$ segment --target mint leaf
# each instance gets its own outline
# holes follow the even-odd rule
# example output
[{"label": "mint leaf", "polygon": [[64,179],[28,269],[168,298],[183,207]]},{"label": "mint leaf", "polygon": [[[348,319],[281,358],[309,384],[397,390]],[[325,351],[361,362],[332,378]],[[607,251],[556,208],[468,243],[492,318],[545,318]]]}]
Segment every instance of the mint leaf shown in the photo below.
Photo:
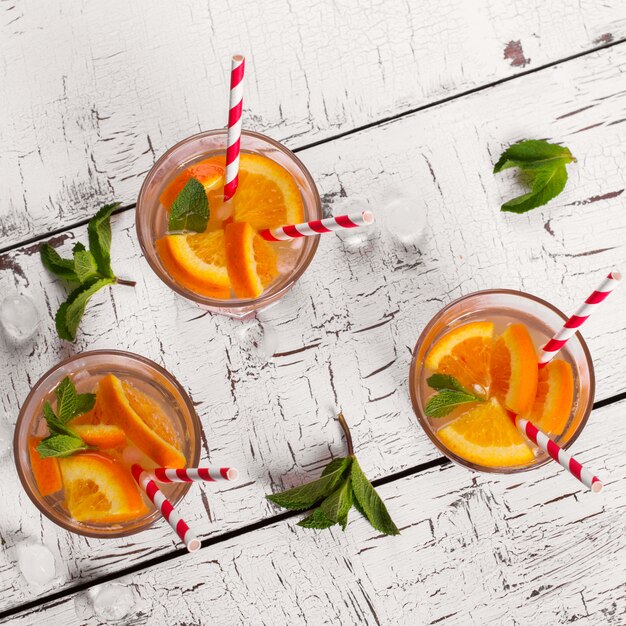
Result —
[{"label": "mint leaf", "polygon": [[74,417],[77,406],[77,395],[75,387],[69,377],[65,377],[57,387],[55,391],[57,398],[57,415],[64,424]]},{"label": "mint leaf", "polygon": [[398,535],[399,531],[390,516],[384,503],[364,474],[356,458],[354,458],[351,468],[351,477],[354,496],[360,505],[367,519],[374,528],[386,535]]},{"label": "mint leaf", "polygon": [[40,256],[43,264],[46,269],[57,276],[69,282],[80,282],[74,270],[74,262],[71,260],[62,258],[51,245],[43,243],[40,247]]},{"label": "mint leaf", "polygon": [[84,283],[99,276],[98,269],[95,258],[91,252],[85,249],[77,250],[75,246],[74,253],[74,266],[75,272],[80,282]]},{"label": "mint leaf", "polygon": [[114,278],[113,272],[111,268],[111,263],[110,252],[112,237],[110,222],[111,213],[119,206],[119,203],[114,203],[102,207],[90,221],[88,225],[88,235],[90,250],[95,260],[98,271],[103,277]]},{"label": "mint leaf", "polygon": [[66,457],[78,451],[85,450],[89,448],[80,437],[61,434],[57,434],[46,438],[40,442],[36,448],[41,458],[52,457]]},{"label": "mint leaf", "polygon": [[334,471],[313,481],[277,494],[267,495],[266,498],[272,502],[284,508],[295,510],[302,510],[310,508],[334,491],[341,480],[344,472],[349,463],[349,459],[343,459],[343,463]]},{"label": "mint leaf", "polygon": [[326,466],[322,472],[321,477],[326,476],[327,474],[335,472],[341,468],[345,471],[349,468],[352,460],[350,457],[345,458],[341,457],[338,457],[329,462]]},{"label": "mint leaf", "polygon": [[518,167],[527,177],[531,188],[530,192],[508,201],[502,205],[501,210],[510,212],[523,213],[545,204],[560,193],[564,188],[568,178],[566,165],[576,160],[568,148],[541,140],[525,140],[515,144],[504,151],[502,155],[494,167],[494,174],[512,167]]},{"label": "mint leaf", "polygon": [[430,398],[427,403],[424,411],[426,416],[434,418],[440,418],[446,416],[459,406],[467,403],[483,401],[483,399],[464,391],[463,392],[445,389]]},{"label": "mint leaf", "polygon": [[96,400],[96,395],[92,393],[86,393],[82,394],[77,394],[77,401],[76,410],[73,418],[84,414],[90,411],[94,408]]},{"label": "mint leaf", "polygon": [[320,508],[327,518],[335,522],[340,522],[344,531],[347,524],[347,517],[353,503],[353,494],[351,480],[349,476],[341,485],[338,489],[337,489],[321,503]]},{"label": "mint leaf", "polygon": [[115,282],[115,278],[97,278],[85,283],[70,293],[67,300],[60,307],[55,317],[57,332],[60,338],[70,341],[74,341],[76,336],[76,332],[88,301],[91,296],[104,287]]},{"label": "mint leaf", "polygon": [[171,232],[182,232],[187,231],[202,232],[206,229],[209,218],[209,207],[207,195],[203,185],[199,181],[191,177],[173,202],[170,213],[168,224],[168,230]]},{"label": "mint leaf", "polygon": [[444,374],[436,373],[429,377],[426,382],[432,388],[438,390],[448,389],[449,390],[455,390],[467,393],[469,393],[460,383],[457,379],[452,376]]},{"label": "mint leaf", "polygon": [[300,521],[297,525],[304,528],[319,529],[325,529],[335,525],[335,522],[327,517],[320,508],[316,508],[312,514]]}]

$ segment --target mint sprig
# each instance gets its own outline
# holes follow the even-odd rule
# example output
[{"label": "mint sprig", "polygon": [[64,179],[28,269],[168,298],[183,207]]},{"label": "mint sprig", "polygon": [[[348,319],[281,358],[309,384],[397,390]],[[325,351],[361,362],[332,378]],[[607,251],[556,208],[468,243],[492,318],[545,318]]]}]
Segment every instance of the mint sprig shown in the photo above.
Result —
[{"label": "mint sprig", "polygon": [[41,441],[36,448],[41,458],[52,457],[64,457],[89,448],[80,436],[67,426],[69,421],[91,410],[95,405],[95,394],[88,393],[84,394],[78,394],[74,385],[69,377],[65,377],[54,391],[57,398],[57,409],[56,414],[48,400],[43,405],[43,414],[50,432],[50,435]]},{"label": "mint sprig", "polygon": [[354,507],[365,517],[374,528],[387,535],[397,535],[399,531],[390,516],[383,502],[363,473],[354,454],[351,435],[343,414],[339,413],[338,419],[345,433],[349,456],[332,460],[324,469],[319,479],[280,493],[266,496],[268,500],[285,508],[296,510],[302,510],[317,506],[309,515],[298,523],[302,528],[325,529],[338,524],[345,530],[348,520],[349,511]]},{"label": "mint sprig", "polygon": [[463,404],[478,402],[483,402],[484,398],[473,393],[464,388],[457,379],[451,376],[442,374],[434,374],[427,379],[427,383],[431,388],[435,389],[439,392],[431,397],[426,404],[424,411],[426,416],[433,418],[439,418],[444,417]]},{"label": "mint sprig", "polygon": [[552,144],[544,140],[523,140],[511,146],[505,150],[494,167],[494,174],[512,167],[518,167],[526,177],[531,187],[531,191],[504,203],[501,207],[502,211],[524,213],[534,208],[544,205],[563,191],[568,178],[566,164],[577,161],[568,148],[557,144]]},{"label": "mint sprig", "polygon": [[207,226],[210,214],[207,194],[203,185],[196,178],[190,178],[186,184],[176,197],[171,208],[168,223],[168,228],[169,232],[204,232]]},{"label": "mint sprig", "polygon": [[55,316],[56,329],[59,337],[68,341],[75,341],[77,331],[88,301],[99,290],[114,283],[135,286],[134,282],[117,278],[112,271],[111,264],[110,249],[112,237],[110,223],[111,214],[120,204],[116,203],[103,206],[88,224],[89,250],[80,241],[73,246],[73,259],[64,259],[48,244],[41,244],[40,251],[42,263],[50,272],[69,283],[78,284],[70,292],[65,302],[61,304]]}]

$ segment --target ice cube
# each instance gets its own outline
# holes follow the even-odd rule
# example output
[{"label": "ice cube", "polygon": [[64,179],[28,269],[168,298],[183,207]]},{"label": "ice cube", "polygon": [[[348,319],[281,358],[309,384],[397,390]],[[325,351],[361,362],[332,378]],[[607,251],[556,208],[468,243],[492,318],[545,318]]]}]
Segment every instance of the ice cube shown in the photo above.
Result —
[{"label": "ice cube", "polygon": [[[348,229],[342,229],[335,231],[337,236],[341,238],[345,246],[349,248],[357,248],[361,246],[375,235],[378,229],[375,221],[372,225]],[[334,201],[332,206],[331,211],[333,217],[355,213],[360,213],[366,210],[372,210],[368,199],[363,196],[355,195],[348,197],[341,197]],[[332,236],[329,234],[322,236]]]},{"label": "ice cube", "polygon": [[242,350],[255,362],[259,364],[265,364],[271,359],[278,346],[278,334],[275,328],[269,324],[263,324],[257,319],[253,319],[242,322],[236,332]]},{"label": "ice cube", "polygon": [[39,544],[21,544],[17,546],[18,562],[19,569],[27,582],[36,587],[43,587],[54,581],[56,574],[56,566],[54,557],[52,553],[45,545]]},{"label": "ice cube", "polygon": [[394,240],[405,245],[418,245],[422,240],[426,231],[427,221],[426,208],[417,196],[404,193],[394,193],[390,191],[386,202],[382,202],[376,215],[382,226],[391,236]]},{"label": "ice cube", "polygon": [[31,338],[37,330],[39,323],[39,313],[33,301],[27,296],[18,294],[14,294],[5,298],[0,305],[0,324],[6,337],[11,341],[18,343],[24,342]]},{"label": "ice cube", "polygon": [[106,583],[94,589],[93,607],[95,615],[103,621],[112,623],[121,620],[129,615],[135,605],[135,598],[132,589],[125,585],[117,583]]}]

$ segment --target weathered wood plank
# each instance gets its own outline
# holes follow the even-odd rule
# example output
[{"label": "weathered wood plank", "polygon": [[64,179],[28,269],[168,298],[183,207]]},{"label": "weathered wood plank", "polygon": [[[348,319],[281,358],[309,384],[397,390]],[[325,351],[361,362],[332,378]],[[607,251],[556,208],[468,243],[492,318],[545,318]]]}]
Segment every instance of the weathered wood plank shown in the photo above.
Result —
[{"label": "weathered wood plank", "polygon": [[[411,348],[423,326],[444,303],[477,289],[502,286],[529,290],[570,311],[610,266],[624,260],[626,236],[620,168],[624,154],[626,125],[617,123],[623,115],[625,94],[617,87],[626,65],[626,49],[617,47],[500,86],[306,151],[301,155],[312,170],[329,207],[341,194],[352,200],[364,195],[377,207],[386,189],[418,191],[427,208],[430,226],[427,241],[419,251],[396,244],[381,230],[366,247],[350,251],[335,235],[324,237],[314,264],[284,301],[260,317],[278,336],[277,355],[269,365],[258,364],[240,343],[241,323],[209,315],[171,293],[157,281],[139,255],[131,212],[114,219],[114,266],[138,281],[136,290],[118,287],[93,299],[76,347],[55,340],[52,317],[63,294],[40,265],[34,245],[0,257],[0,293],[27,290],[45,313],[38,341],[23,348],[2,347],[2,358],[11,376],[0,379],[0,405],[12,422],[29,389],[41,373],[72,351],[107,347],[124,348],[153,358],[175,374],[192,394],[203,421],[207,443],[203,457],[212,463],[227,462],[244,469],[249,479],[186,501],[181,511],[205,538],[247,525],[273,513],[261,496],[269,491],[301,482],[343,449],[339,428],[331,419],[330,406],[341,405],[350,421],[358,450],[374,479],[436,457],[436,451],[420,430],[411,410],[406,383]],[[134,562],[171,550],[176,542],[164,525],[129,540],[98,542],[69,536],[38,516],[18,487],[8,460],[3,465],[8,477],[5,498],[20,505],[0,508],[0,529],[6,550],[0,569],[0,592],[4,608],[37,596],[37,591],[26,587],[10,561],[17,542],[36,537],[52,547],[62,563],[61,579],[68,585],[119,570],[131,557]],[[490,167],[504,145],[528,134],[565,141],[579,159],[566,190],[551,206],[523,216],[501,214],[496,207],[512,193],[510,181],[493,178]],[[622,356],[626,340],[626,321],[615,313],[625,307],[626,291],[618,291],[584,330],[596,362],[599,398],[625,391]],[[63,234],[60,251],[69,252],[74,238],[85,239],[84,227]]]},{"label": "weathered wood plank", "polygon": [[[626,478],[621,442],[626,435],[626,423],[623,419],[624,402],[595,411],[578,447],[581,459],[602,470],[608,479],[607,490],[599,496],[586,491],[554,464],[527,474],[492,478],[450,465],[398,480],[379,488],[403,534],[385,539],[355,513],[345,534],[339,530],[313,531],[298,528],[291,519],[142,571],[120,581],[132,588],[137,604],[128,624],[304,624],[443,624],[447,625],[488,624],[514,625],[544,623],[618,626],[626,621],[626,501],[621,486]],[[21,615],[10,622],[15,625],[35,623],[96,624],[87,591]]]},{"label": "weathered wood plank", "polygon": [[76,3],[4,2],[0,7],[0,56],[1,139],[0,172],[4,190],[0,198],[0,248],[81,220],[106,201],[134,202],[142,180],[158,155],[186,135],[224,125],[229,56],[240,49],[249,55],[245,101],[245,125],[294,146],[301,146],[605,44],[626,36],[626,22],[621,1],[550,2],[546,0],[469,3],[459,0],[412,3],[399,0],[276,2],[268,4],[180,1],[174,6],[167,0],[129,3],[121,0],[104,3]]}]

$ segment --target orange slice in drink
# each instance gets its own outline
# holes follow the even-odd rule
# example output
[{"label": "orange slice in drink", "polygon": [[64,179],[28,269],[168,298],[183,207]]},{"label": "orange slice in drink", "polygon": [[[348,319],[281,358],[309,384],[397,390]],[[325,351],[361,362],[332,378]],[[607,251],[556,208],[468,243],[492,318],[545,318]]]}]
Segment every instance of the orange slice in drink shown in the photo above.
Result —
[{"label": "orange slice in drink", "polygon": [[204,296],[224,299],[229,297],[230,291],[230,282],[226,265],[224,239],[224,233],[221,229],[216,231],[192,234],[167,235],[156,241],[156,248],[163,266],[176,282],[196,293]]},{"label": "orange slice in drink", "polygon": [[427,368],[435,371],[453,376],[468,390],[476,391],[475,385],[481,386],[480,395],[486,394],[490,384],[490,366],[494,324],[490,322],[473,322],[456,327],[441,338],[431,347],[425,362]]},{"label": "orange slice in drink", "polygon": [[42,458],[36,448],[43,438],[29,437],[28,442],[28,448],[29,452],[31,469],[41,496],[45,497],[61,490],[63,486],[61,475],[57,458],[51,457]]},{"label": "orange slice in drink", "polygon": [[236,222],[248,222],[256,230],[303,222],[304,218],[304,212],[301,194],[293,177],[280,165],[274,161],[264,156],[246,153],[241,153],[240,158],[239,185],[233,199],[234,209],[234,218]]},{"label": "orange slice in drink", "polygon": [[146,514],[148,510],[144,502],[137,485],[130,474],[122,465],[104,454],[96,453],[82,453],[59,459],[64,487],[66,505],[72,517],[78,521],[85,522],[112,523],[135,519]]},{"label": "orange slice in drink", "polygon": [[530,463],[534,458],[533,453],[498,401],[494,397],[489,401],[478,405],[464,413],[454,421],[437,432],[437,437],[455,454],[473,463],[490,467],[514,466]]},{"label": "orange slice in drink", "polygon": [[225,236],[226,263],[232,287],[238,298],[257,298],[265,288],[278,275],[276,254],[271,245],[255,233],[251,225],[246,222],[234,222],[225,226]]},{"label": "orange slice in drink", "polygon": [[166,188],[162,193],[160,199],[162,205],[169,210],[177,196],[192,176],[205,187],[207,193],[218,188],[223,185],[223,179],[225,171],[225,159],[222,157],[210,157],[191,166],[178,175]]},{"label": "orange slice in drink", "polygon": [[72,429],[80,436],[87,445],[103,449],[115,448],[124,445],[126,441],[126,436],[123,430],[116,425],[98,424],[93,425],[86,424],[82,425],[72,425]]},{"label": "orange slice in drink", "polygon": [[137,402],[135,398],[130,399],[126,394],[125,387],[119,379],[113,375],[109,374],[100,380],[97,390],[97,401],[96,408],[102,423],[115,425],[122,429],[135,446],[143,452],[157,464],[166,467],[184,467],[186,462],[185,457],[175,444],[169,442],[150,426],[155,420],[168,419],[163,414],[156,418],[149,413],[151,404]]},{"label": "orange slice in drink", "polygon": [[534,345],[526,327],[522,324],[518,323],[509,325],[501,336],[495,341],[491,357],[491,393],[508,409],[519,415],[524,414],[531,406],[536,394],[538,377],[538,361]]},{"label": "orange slice in drink", "polygon": [[548,434],[562,434],[567,424],[572,408],[574,396],[574,380],[571,365],[562,359],[555,359],[538,371],[538,379],[537,392],[530,413],[527,418],[541,430]]}]

